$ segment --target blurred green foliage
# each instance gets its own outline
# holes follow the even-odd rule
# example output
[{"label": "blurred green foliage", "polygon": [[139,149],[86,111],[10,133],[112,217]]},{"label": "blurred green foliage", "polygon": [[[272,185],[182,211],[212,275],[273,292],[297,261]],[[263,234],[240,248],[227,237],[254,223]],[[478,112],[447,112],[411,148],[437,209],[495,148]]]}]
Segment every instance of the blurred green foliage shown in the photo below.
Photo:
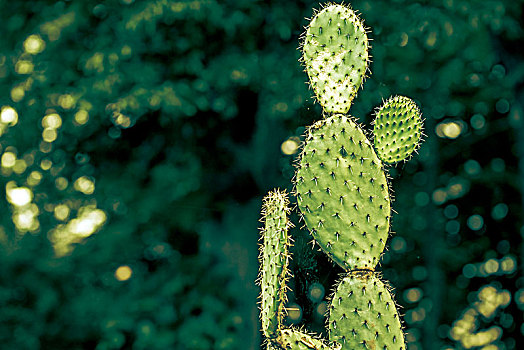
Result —
[{"label": "blurred green foliage", "polygon": [[[298,37],[317,2],[119,0],[97,1],[5,1],[0,1],[0,76],[1,182],[5,200],[0,201],[0,341],[5,349],[256,349],[260,341],[255,286],[260,199],[271,187],[287,187],[293,174],[293,147],[280,149],[286,140],[296,144],[307,125],[320,118],[320,108],[314,105],[298,60]],[[397,299],[404,307],[409,349],[467,348],[453,330],[454,322],[473,306],[478,329],[497,327],[491,346],[502,349],[522,349],[524,296],[522,226],[524,177],[523,2],[486,0],[352,1],[372,31],[372,73],[350,114],[369,122],[371,110],[392,93],[415,98],[424,109],[428,139],[415,160],[390,170],[397,195],[391,249],[383,258],[382,271],[396,288]],[[308,298],[308,290],[331,286],[339,271],[308,247],[305,233],[296,229],[293,291],[289,300],[303,309],[294,322],[303,322],[311,329],[322,329],[322,300]],[[475,305],[491,287],[511,299],[486,316]]]}]

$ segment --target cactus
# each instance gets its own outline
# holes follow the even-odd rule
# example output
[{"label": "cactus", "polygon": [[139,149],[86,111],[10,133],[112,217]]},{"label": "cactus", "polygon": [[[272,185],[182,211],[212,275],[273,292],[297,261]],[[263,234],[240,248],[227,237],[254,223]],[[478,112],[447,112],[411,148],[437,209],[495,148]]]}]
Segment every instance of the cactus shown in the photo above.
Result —
[{"label": "cactus", "polygon": [[262,211],[263,215],[262,220],[265,226],[262,232],[262,243],[260,247],[260,265],[259,284],[261,287],[261,315],[262,329],[265,336],[269,339],[276,338],[281,327],[286,299],[286,281],[289,277],[288,264],[289,255],[288,248],[290,244],[290,240],[288,236],[288,230],[291,224],[288,219],[289,207],[289,201],[286,193],[276,190],[270,193],[264,198]]},{"label": "cactus", "polygon": [[[364,25],[348,6],[331,4],[322,9],[311,21],[303,38],[303,61],[317,99],[323,108],[324,118],[307,129],[304,145],[298,161],[294,182],[299,212],[314,239],[331,260],[346,270],[331,298],[328,321],[329,344],[301,330],[285,328],[281,322],[286,278],[263,277],[281,274],[287,263],[287,243],[283,242],[284,235],[270,233],[282,231],[274,225],[278,217],[278,227],[287,227],[287,203],[275,213],[272,209],[276,191],[265,198],[264,207],[265,227],[261,261],[262,299],[262,325],[264,333],[269,340],[267,349],[369,349],[406,350],[405,341],[398,311],[389,287],[379,277],[375,271],[389,234],[391,206],[386,170],[384,166],[408,159],[418,149],[422,133],[422,117],[416,103],[407,97],[397,96],[389,99],[375,112],[373,145],[353,117],[346,115],[365,75],[368,62],[368,44]],[[275,256],[286,257],[285,262]],[[277,236],[271,241],[267,236]]]},{"label": "cactus", "polygon": [[374,122],[374,144],[380,158],[387,164],[393,164],[400,161],[408,159],[416,150],[420,143],[419,141],[422,135],[422,128],[423,122],[418,108],[412,100],[406,97],[400,96],[396,96],[387,100],[376,112],[376,116]]},{"label": "cactus", "polygon": [[319,102],[326,113],[347,113],[356,94],[363,82],[367,70],[369,59],[368,51],[369,47],[365,28],[361,20],[349,7],[337,5],[329,5],[316,14],[309,24],[303,39],[303,59],[310,82]]}]

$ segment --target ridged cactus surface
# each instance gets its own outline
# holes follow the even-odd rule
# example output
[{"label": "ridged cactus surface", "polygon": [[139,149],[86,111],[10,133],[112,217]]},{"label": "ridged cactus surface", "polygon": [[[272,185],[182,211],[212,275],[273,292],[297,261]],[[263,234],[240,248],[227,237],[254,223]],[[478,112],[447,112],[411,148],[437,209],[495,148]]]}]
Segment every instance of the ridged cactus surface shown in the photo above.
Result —
[{"label": "ridged cactus surface", "polygon": [[389,290],[379,278],[371,271],[356,271],[350,273],[342,279],[333,296],[329,316],[329,339],[343,345],[343,349],[374,349],[405,350],[404,338],[398,312]]},{"label": "ridged cactus surface", "polygon": [[278,336],[278,331],[281,326],[284,313],[284,308],[286,300],[286,281],[289,277],[288,264],[289,255],[288,248],[290,244],[290,240],[288,236],[288,231],[290,224],[287,216],[289,211],[289,202],[286,193],[276,190],[271,192],[264,198],[262,211],[264,226],[262,233],[262,243],[260,247],[260,267],[259,282],[261,289],[261,312],[260,314],[263,333],[268,338],[274,338]]},{"label": "ridged cactus surface", "polygon": [[347,113],[358,90],[361,86],[366,73],[369,59],[368,54],[368,41],[365,28],[359,17],[347,6],[333,4],[327,6],[317,13],[310,23],[304,36],[302,45],[303,53],[303,59],[310,82],[318,100],[326,113]]},{"label": "ridged cactus surface", "polygon": [[418,148],[422,134],[423,122],[419,108],[414,101],[407,97],[401,96],[396,96],[387,100],[376,112],[374,123],[374,142],[378,155],[385,163],[392,164],[408,159],[412,154]]},{"label": "ridged cactus surface", "polygon": [[296,177],[296,190],[299,208],[311,233],[323,250],[336,262],[346,270],[361,269],[374,269],[383,250],[387,239],[389,229],[390,203],[386,178],[381,162],[376,155],[372,146],[358,125],[349,117],[338,114],[313,124],[309,129]]}]

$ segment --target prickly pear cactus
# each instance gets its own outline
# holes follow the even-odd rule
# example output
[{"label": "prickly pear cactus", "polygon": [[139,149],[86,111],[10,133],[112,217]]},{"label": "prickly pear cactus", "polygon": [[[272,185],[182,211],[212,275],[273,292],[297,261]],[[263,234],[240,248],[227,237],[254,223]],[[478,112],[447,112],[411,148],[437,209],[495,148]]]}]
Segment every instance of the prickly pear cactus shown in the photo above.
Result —
[{"label": "prickly pear cactus", "polygon": [[264,198],[262,211],[263,215],[264,228],[262,232],[262,243],[260,247],[260,267],[259,282],[262,291],[260,296],[261,300],[261,317],[262,329],[265,336],[270,339],[275,338],[280,334],[278,332],[281,327],[284,313],[284,305],[286,301],[286,281],[289,277],[288,264],[289,255],[288,250],[290,243],[288,232],[290,225],[288,218],[289,208],[289,201],[285,192],[276,190],[271,192]]},{"label": "prickly pear cactus", "polygon": [[303,51],[303,59],[309,78],[310,83],[316,95],[317,99],[326,113],[347,113],[351,104],[363,82],[367,70],[369,59],[368,51],[369,47],[365,27],[357,15],[348,6],[329,5],[316,14],[310,23],[304,36],[302,47]]},{"label": "prickly pear cactus", "polygon": [[423,123],[420,112],[416,104],[409,98],[402,96],[396,96],[387,100],[376,112],[376,117],[374,121],[374,145],[379,155],[385,163],[392,164],[406,159],[412,155],[417,149],[422,132]]},{"label": "prickly pear cactus", "polygon": [[[264,216],[266,225],[261,256],[261,273],[262,299],[261,314],[263,331],[268,340],[268,349],[359,349],[402,350],[406,349],[399,313],[389,287],[380,279],[375,270],[389,235],[391,204],[385,166],[409,159],[419,146],[423,123],[420,111],[414,101],[404,96],[391,97],[376,110],[372,143],[352,116],[346,115],[365,76],[368,63],[368,44],[365,27],[356,14],[346,5],[329,4],[316,14],[303,37],[303,60],[313,89],[324,112],[324,118],[307,128],[304,146],[299,159],[295,180],[295,191],[299,212],[314,240],[332,261],[340,265],[346,272],[336,287],[331,300],[328,323],[329,344],[302,330],[285,328],[282,324],[282,317],[286,277],[280,277],[287,263],[287,236],[268,232],[283,232],[275,227],[287,227],[287,200],[275,200],[282,192],[271,193],[264,202]],[[271,203],[285,203],[284,208]],[[270,208],[279,207],[277,215]]]}]

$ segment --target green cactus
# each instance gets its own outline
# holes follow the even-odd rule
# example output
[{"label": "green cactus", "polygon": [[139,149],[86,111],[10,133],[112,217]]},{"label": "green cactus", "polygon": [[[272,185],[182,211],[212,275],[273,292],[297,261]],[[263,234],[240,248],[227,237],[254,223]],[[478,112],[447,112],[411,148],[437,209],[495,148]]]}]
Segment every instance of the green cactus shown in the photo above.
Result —
[{"label": "green cactus", "polygon": [[374,144],[378,154],[384,163],[393,164],[407,159],[415,152],[419,145],[422,132],[423,121],[418,107],[411,99],[401,96],[396,96],[387,100],[376,112],[374,123]]},{"label": "green cactus", "polygon": [[388,289],[380,279],[371,271],[351,271],[341,280],[333,297],[329,317],[329,339],[343,345],[343,349],[404,349],[404,338],[398,313],[391,295]]},{"label": "green cactus", "polygon": [[368,68],[369,56],[368,52],[369,48],[365,27],[359,17],[348,6],[334,5],[328,5],[314,16],[307,28],[302,40],[303,59],[310,82],[319,102],[326,113],[348,113],[351,104],[363,82]]},{"label": "green cactus", "polygon": [[288,264],[289,257],[288,248],[290,244],[290,240],[288,236],[288,230],[291,225],[288,219],[289,207],[289,201],[285,192],[276,190],[270,193],[263,199],[262,220],[265,226],[262,232],[262,243],[260,246],[260,272],[258,281],[262,291],[260,296],[261,310],[260,316],[264,335],[269,339],[276,338],[282,325],[282,321],[284,314],[284,307],[286,300],[286,282],[289,277]]},{"label": "green cactus", "polygon": [[[418,148],[422,134],[422,119],[417,104],[407,97],[397,96],[389,99],[376,112],[373,134],[374,145],[369,141],[364,132],[351,116],[346,115],[353,99],[364,78],[368,62],[368,44],[365,30],[361,21],[348,6],[330,4],[317,13],[308,27],[303,40],[303,60],[312,85],[326,117],[308,128],[295,175],[295,190],[300,214],[313,237],[325,253],[345,270],[346,274],[335,288],[329,309],[328,326],[330,345],[301,330],[287,329],[282,326],[282,314],[286,277],[274,278],[286,270],[288,243],[283,242],[284,234],[271,234],[284,230],[276,227],[287,227],[287,200],[275,200],[280,192],[271,193],[264,202],[266,228],[264,232],[264,245],[261,256],[262,304],[262,323],[264,333],[269,340],[267,349],[369,349],[406,350],[399,313],[388,287],[379,278],[375,270],[388,238],[391,212],[391,201],[384,164],[392,164],[408,159]],[[275,256],[286,257],[285,262]],[[274,205],[283,201],[285,206]]]},{"label": "green cactus", "polygon": [[299,208],[311,233],[324,251],[345,270],[364,269],[374,269],[383,250],[388,236],[390,212],[390,203],[386,178],[381,162],[376,155],[372,146],[362,131],[351,118],[338,114],[313,124],[309,129],[301,156],[296,178],[296,191]]}]

